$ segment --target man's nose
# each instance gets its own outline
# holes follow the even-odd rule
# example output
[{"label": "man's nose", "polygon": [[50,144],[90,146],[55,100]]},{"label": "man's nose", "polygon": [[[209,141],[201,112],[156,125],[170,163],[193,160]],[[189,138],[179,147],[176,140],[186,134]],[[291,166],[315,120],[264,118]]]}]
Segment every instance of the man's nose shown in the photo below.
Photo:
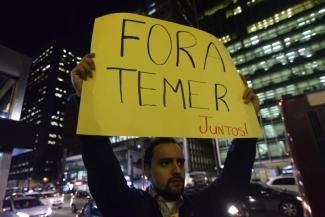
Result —
[{"label": "man's nose", "polygon": [[172,168],[172,173],[174,174],[175,173],[180,174],[182,169],[178,163],[177,161],[173,161]]}]

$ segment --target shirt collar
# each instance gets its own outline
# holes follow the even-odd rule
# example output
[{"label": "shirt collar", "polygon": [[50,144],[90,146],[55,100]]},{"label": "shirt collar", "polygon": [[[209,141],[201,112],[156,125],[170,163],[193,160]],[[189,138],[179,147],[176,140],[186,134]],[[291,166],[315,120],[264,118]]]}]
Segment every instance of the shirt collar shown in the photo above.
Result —
[{"label": "shirt collar", "polygon": [[171,210],[169,209],[166,203],[166,201],[163,197],[159,195],[152,185],[151,184],[147,190],[150,196],[155,199],[163,216],[164,217],[169,217],[173,214],[177,212],[179,212],[179,208],[183,205],[184,201],[183,196],[181,195],[179,200],[177,201],[175,201],[175,208]]}]

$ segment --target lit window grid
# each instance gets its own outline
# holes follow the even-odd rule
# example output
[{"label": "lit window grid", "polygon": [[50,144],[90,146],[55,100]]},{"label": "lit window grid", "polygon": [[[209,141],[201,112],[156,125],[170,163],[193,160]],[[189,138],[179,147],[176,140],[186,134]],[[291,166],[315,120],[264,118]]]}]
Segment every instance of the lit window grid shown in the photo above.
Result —
[{"label": "lit window grid", "polygon": [[[308,35],[303,32],[299,34],[300,41],[294,39],[295,43],[293,44],[288,44],[288,42],[285,42],[285,39],[274,41],[250,51],[244,53],[239,55],[233,56],[233,61],[235,65],[243,64],[252,60],[263,57],[268,55],[273,54],[272,58],[281,58],[282,55],[286,55],[289,60],[289,62],[293,62],[294,59],[299,56],[307,57],[311,57],[316,52],[323,49],[325,46],[325,40],[319,41],[312,41],[308,46],[300,45],[302,43],[312,39],[310,38],[316,34],[323,35],[325,34],[325,25],[321,25],[313,31],[309,30]],[[316,33],[317,30],[321,30]],[[291,38],[289,37],[285,38],[287,39]]]},{"label": "lit window grid", "polygon": [[287,67],[278,71],[272,71],[272,73],[269,73],[263,76],[258,77],[254,79],[252,79],[252,88],[257,89],[268,86],[272,84],[275,84],[287,81],[293,76],[298,77],[309,75],[310,75],[317,72],[318,73],[325,70],[325,60],[323,59],[319,59],[314,61],[303,64],[293,67]]},{"label": "lit window grid", "polygon": [[275,90],[270,90],[266,92],[257,93],[258,98],[259,96],[260,104],[263,104],[265,100],[273,99],[278,100],[282,99],[283,95],[290,95],[292,96],[305,93],[305,91],[316,90],[318,90],[324,88],[324,80],[322,80],[323,75],[319,77],[293,84],[288,85],[274,89]]},{"label": "lit window grid", "polygon": [[[291,8],[284,10],[279,13],[274,14],[274,16],[264,19],[263,20],[251,25],[247,27],[247,32],[250,33],[263,29],[264,29],[277,23],[287,19],[295,15],[312,8],[320,3],[320,1],[306,1],[304,2],[299,4]],[[321,13],[319,14],[323,14],[322,10],[320,10]]]},{"label": "lit window grid", "polygon": [[41,62],[47,57],[51,54],[53,53],[53,46],[52,46],[49,48],[40,55],[40,56],[33,60],[32,65],[32,66]]},{"label": "lit window grid", "polygon": [[323,17],[325,13],[325,7],[324,9],[316,10],[311,13],[307,15],[305,15],[297,19],[292,19],[291,21],[284,23],[285,24],[280,23],[273,27],[269,29],[260,32],[249,34],[249,37],[246,38],[239,42],[234,43],[228,46],[228,51],[232,54],[244,48],[247,48],[255,45],[262,42],[270,40],[274,38],[278,38],[279,35],[283,35],[291,32],[298,29],[305,29],[309,27],[307,26],[317,22],[322,23]]}]

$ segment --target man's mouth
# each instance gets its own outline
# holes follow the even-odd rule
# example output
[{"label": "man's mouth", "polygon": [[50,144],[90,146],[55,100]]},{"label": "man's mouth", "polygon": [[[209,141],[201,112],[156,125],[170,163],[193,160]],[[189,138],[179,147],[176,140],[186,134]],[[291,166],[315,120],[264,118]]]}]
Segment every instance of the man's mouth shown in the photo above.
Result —
[{"label": "man's mouth", "polygon": [[183,179],[181,178],[173,178],[169,180],[169,183],[183,183]]}]

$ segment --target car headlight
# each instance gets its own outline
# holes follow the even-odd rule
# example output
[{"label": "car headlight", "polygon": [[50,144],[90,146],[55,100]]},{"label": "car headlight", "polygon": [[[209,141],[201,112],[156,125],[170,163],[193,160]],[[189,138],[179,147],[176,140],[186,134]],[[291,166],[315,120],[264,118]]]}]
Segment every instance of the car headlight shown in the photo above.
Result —
[{"label": "car headlight", "polygon": [[48,216],[50,216],[52,213],[52,209],[50,208],[48,208],[46,214]]},{"label": "car headlight", "polygon": [[239,212],[238,208],[236,206],[232,205],[228,208],[228,213],[231,215],[237,215]]},{"label": "car headlight", "polygon": [[251,196],[249,196],[249,202],[253,203],[253,202],[257,201]]},{"label": "car headlight", "polygon": [[300,201],[303,201],[301,197],[300,196],[296,196],[296,199]]},{"label": "car headlight", "polygon": [[29,217],[29,215],[25,213],[21,212],[17,212],[16,215],[18,215],[20,217]]}]

